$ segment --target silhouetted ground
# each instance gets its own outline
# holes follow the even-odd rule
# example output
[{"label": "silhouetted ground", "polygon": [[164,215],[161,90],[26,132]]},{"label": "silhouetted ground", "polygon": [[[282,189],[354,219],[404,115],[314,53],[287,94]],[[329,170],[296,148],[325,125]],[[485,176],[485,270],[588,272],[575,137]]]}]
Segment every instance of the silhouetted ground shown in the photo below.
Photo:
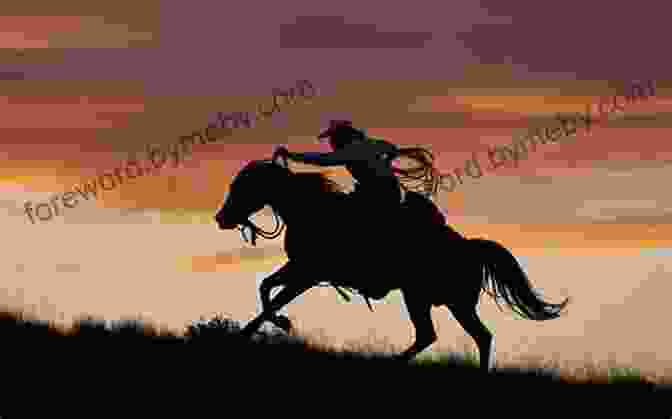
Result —
[{"label": "silhouetted ground", "polygon": [[[151,326],[131,321],[112,322],[106,326],[104,321],[89,318],[78,322],[69,330],[3,311],[0,315],[0,353],[3,359],[0,382],[0,414],[0,418],[27,417],[48,417],[43,415],[10,413],[4,407],[11,405],[24,409],[47,409],[51,415],[93,403],[96,413],[116,405],[149,404],[154,408],[186,407],[190,417],[258,417],[299,412],[312,416],[335,415],[362,416],[371,414],[420,417],[431,414],[452,417],[495,414],[499,417],[553,417],[561,414],[596,415],[626,414],[644,418],[655,417],[672,418],[672,387],[656,386],[641,380],[610,384],[603,383],[581,384],[556,377],[551,372],[505,369],[486,376],[472,366],[458,360],[446,361],[439,364],[407,364],[392,360],[385,354],[345,352],[324,349],[301,338],[260,335],[256,342],[239,337],[237,321],[215,318],[204,324],[189,327],[181,336],[158,331]],[[59,405],[39,401],[61,391],[69,397]],[[198,414],[194,410],[202,407],[205,402],[219,409],[211,414]],[[139,411],[131,415],[126,409],[123,417],[140,417]],[[17,402],[28,395],[32,402]],[[197,392],[198,398],[188,397],[188,392]],[[89,410],[90,417],[100,416]],[[157,397],[147,395],[157,390]],[[91,391],[98,396],[84,396]]]}]

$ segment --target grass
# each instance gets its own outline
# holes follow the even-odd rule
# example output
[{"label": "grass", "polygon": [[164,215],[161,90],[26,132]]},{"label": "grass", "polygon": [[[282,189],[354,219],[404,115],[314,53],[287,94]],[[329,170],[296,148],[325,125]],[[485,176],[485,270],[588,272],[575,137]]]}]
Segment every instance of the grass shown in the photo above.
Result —
[{"label": "grass", "polygon": [[[565,407],[591,401],[582,411],[598,408],[601,418],[612,406],[617,414],[632,407],[663,410],[664,404],[657,404],[665,395],[672,401],[672,387],[653,384],[634,369],[593,370],[589,380],[560,374],[549,368],[529,368],[498,365],[496,372],[485,376],[478,368],[478,355],[470,351],[452,351],[424,354],[411,363],[403,363],[391,359],[389,355],[400,350],[372,332],[369,343],[347,342],[340,349],[329,343],[325,332],[302,336],[300,331],[285,337],[259,333],[253,341],[239,336],[240,323],[221,316],[188,325],[182,333],[157,330],[150,324],[133,321],[107,322],[89,317],[80,319],[70,329],[28,318],[19,313],[0,312],[0,353],[4,361],[0,375],[0,385],[11,383],[15,389],[33,394],[49,381],[58,389],[72,383],[71,393],[123,383],[125,393],[142,383],[138,391],[159,387],[166,394],[171,391],[204,388],[210,383],[216,383],[213,393],[203,399],[217,401],[224,393],[228,399],[242,400],[252,394],[278,400],[278,403],[256,403],[257,414],[273,414],[279,406],[292,406],[312,400],[318,407],[304,408],[334,410],[346,403],[362,402],[361,408],[380,416],[387,409],[390,414],[399,414],[399,408],[445,408],[447,414],[462,407],[498,410],[500,417],[503,408],[522,410],[514,416],[536,416],[531,404],[540,402],[557,404],[562,399]],[[615,400],[629,402],[616,407],[609,405]],[[167,405],[175,404],[175,399],[165,399]],[[0,391],[0,400],[9,393]]]},{"label": "grass", "polygon": [[[593,372],[588,379],[588,381],[597,381],[602,380],[611,384],[624,382],[628,383],[635,382],[653,382],[650,375],[644,374],[636,368],[624,367],[611,367],[606,369],[606,371],[596,368],[588,368],[584,367],[584,369]],[[420,365],[431,367],[453,362],[457,358],[467,366],[477,368],[479,367],[479,353],[469,351],[461,354],[447,353],[433,353],[428,356],[420,357],[416,362]],[[545,370],[552,371],[558,376],[558,368],[540,367],[539,366],[530,368],[529,369],[541,371]],[[575,380],[579,381],[582,379],[574,375]]]}]

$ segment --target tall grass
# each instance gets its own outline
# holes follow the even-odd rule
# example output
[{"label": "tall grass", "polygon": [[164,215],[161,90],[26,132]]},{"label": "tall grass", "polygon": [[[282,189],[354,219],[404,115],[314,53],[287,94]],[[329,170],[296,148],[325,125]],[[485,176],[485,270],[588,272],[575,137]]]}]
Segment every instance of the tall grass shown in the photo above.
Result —
[{"label": "tall grass", "polygon": [[[296,329],[289,336],[260,333],[252,340],[240,336],[240,323],[221,315],[188,324],[182,333],[158,330],[149,323],[134,321],[107,322],[88,317],[77,320],[71,327],[60,327],[15,313],[0,312],[0,352],[4,361],[0,383],[10,383],[28,377],[38,381],[63,377],[85,386],[122,380],[127,383],[141,378],[144,385],[177,385],[181,383],[192,386],[216,382],[218,392],[230,393],[236,389],[283,394],[281,402],[326,399],[321,406],[329,411],[347,400],[360,399],[364,405],[380,408],[393,405],[392,414],[401,406],[435,405],[445,406],[448,397],[454,405],[472,398],[487,397],[489,405],[523,410],[515,416],[522,416],[531,400],[564,401],[588,397],[603,415],[606,401],[627,399],[631,406],[638,397],[647,408],[662,395],[635,369],[599,369],[594,366],[586,369],[588,380],[580,381],[576,372],[557,379],[547,361],[537,360],[537,365],[498,361],[496,371],[488,375],[482,374],[478,366],[478,354],[465,346],[465,350],[443,349],[438,352],[424,353],[411,363],[396,362],[388,355],[404,350],[371,330],[367,341],[350,341],[338,346],[325,331],[306,332]],[[274,406],[257,403],[255,409],[270,409],[269,414],[274,414]],[[482,414],[483,401],[475,401],[470,408],[477,406]],[[507,396],[512,388],[516,390],[513,400]],[[585,383],[611,385],[586,387]],[[21,366],[13,375],[11,366]],[[664,389],[670,398],[672,388]]]},{"label": "tall grass", "polygon": [[[516,369],[527,372],[558,377],[577,383],[622,383],[643,382],[666,385],[672,385],[672,377],[662,375],[652,371],[644,372],[637,368],[630,366],[586,362],[582,365],[572,362],[564,362],[548,360],[541,357],[528,355],[520,357],[516,360],[509,360],[504,353],[497,353],[495,368]],[[343,345],[335,345],[322,328],[316,331],[304,332],[309,342],[326,350],[345,350],[367,353],[382,353],[389,354],[398,353],[404,350],[404,346],[392,344],[387,337],[376,335],[374,331],[370,332],[366,339],[346,341]],[[443,347],[436,350],[427,350],[416,357],[415,364],[428,367],[459,364],[469,368],[476,368],[480,366],[478,352],[474,350],[472,345],[464,344],[461,350],[451,347]]]}]

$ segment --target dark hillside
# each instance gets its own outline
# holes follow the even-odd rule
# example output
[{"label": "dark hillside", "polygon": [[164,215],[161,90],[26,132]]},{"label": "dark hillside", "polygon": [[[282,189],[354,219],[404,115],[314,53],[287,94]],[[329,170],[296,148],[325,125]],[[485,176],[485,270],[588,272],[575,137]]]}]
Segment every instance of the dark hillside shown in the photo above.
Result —
[{"label": "dark hillside", "polygon": [[[302,338],[261,335],[253,342],[237,335],[238,324],[232,320],[216,318],[205,324],[189,327],[182,336],[157,331],[153,327],[136,322],[113,322],[107,326],[102,320],[88,319],[79,321],[68,331],[45,322],[21,318],[16,314],[5,312],[0,315],[0,334],[2,341],[2,385],[18,396],[64,391],[72,395],[92,390],[137,395],[122,402],[147,403],[140,395],[153,390],[168,403],[187,403],[189,400],[174,400],[168,393],[196,391],[211,403],[235,398],[241,404],[249,398],[259,414],[272,412],[280,403],[315,414],[346,407],[348,412],[400,413],[410,408],[440,412],[449,417],[464,417],[464,408],[479,411],[489,410],[505,417],[544,417],[558,413],[612,413],[639,412],[640,417],[670,417],[672,413],[672,389],[640,381],[582,384],[556,378],[550,371],[499,370],[487,377],[469,364],[456,361],[425,365],[399,363],[382,354],[331,351],[310,344]],[[227,403],[221,409],[235,409]],[[271,399],[275,402],[254,402]],[[4,417],[0,404],[0,417]]]}]

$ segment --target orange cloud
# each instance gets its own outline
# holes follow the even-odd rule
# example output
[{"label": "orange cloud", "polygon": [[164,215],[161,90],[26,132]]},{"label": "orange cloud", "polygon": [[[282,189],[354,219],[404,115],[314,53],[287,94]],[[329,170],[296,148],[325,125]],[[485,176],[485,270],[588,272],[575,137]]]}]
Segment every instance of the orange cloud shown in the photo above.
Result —
[{"label": "orange cloud", "polygon": [[594,98],[587,96],[552,96],[536,95],[520,96],[508,95],[506,96],[458,96],[452,99],[457,103],[468,107],[473,110],[493,110],[517,113],[528,115],[546,116],[550,116],[560,113],[585,112],[587,104],[595,102]]},{"label": "orange cloud", "polygon": [[131,32],[127,25],[107,23],[104,17],[100,16],[0,16],[0,48],[11,49],[50,48],[83,48],[128,47],[130,42],[152,40],[152,32]]},{"label": "orange cloud", "polygon": [[200,256],[182,257],[177,259],[176,264],[177,270],[181,272],[198,272],[202,273],[209,272],[226,272],[230,273],[251,272],[259,272],[281,265],[289,260],[282,254],[278,254],[255,258],[245,259],[239,255],[215,256]]}]

